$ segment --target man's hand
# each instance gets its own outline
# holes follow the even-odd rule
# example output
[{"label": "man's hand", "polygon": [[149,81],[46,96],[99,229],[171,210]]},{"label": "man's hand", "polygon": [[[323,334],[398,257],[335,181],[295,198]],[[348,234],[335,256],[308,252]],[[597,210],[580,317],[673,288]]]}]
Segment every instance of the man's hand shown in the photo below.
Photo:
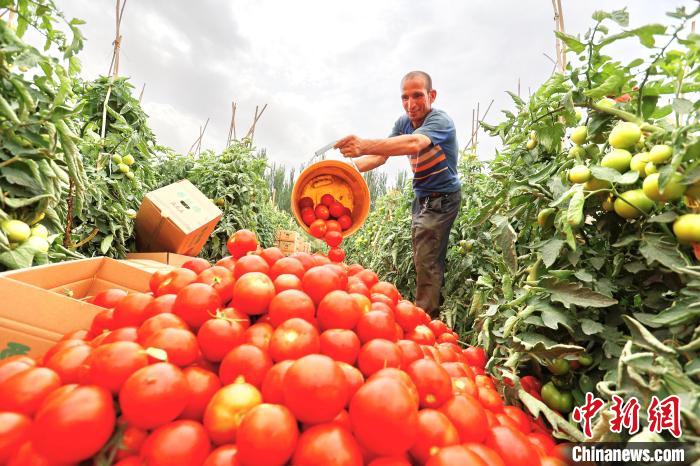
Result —
[{"label": "man's hand", "polygon": [[336,143],[334,147],[340,150],[341,153],[346,157],[359,157],[365,154],[363,149],[366,141],[354,135],[350,135],[341,139]]}]

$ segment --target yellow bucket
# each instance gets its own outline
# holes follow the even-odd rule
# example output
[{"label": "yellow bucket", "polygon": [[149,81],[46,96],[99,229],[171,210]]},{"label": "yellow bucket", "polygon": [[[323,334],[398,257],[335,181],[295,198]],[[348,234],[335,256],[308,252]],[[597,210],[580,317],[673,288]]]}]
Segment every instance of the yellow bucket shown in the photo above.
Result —
[{"label": "yellow bucket", "polygon": [[349,164],[334,160],[323,160],[308,167],[301,173],[293,187],[291,197],[291,206],[294,217],[303,230],[310,234],[309,227],[303,222],[299,202],[304,196],[312,199],[315,205],[319,204],[324,194],[330,194],[344,206],[351,210],[352,224],[348,229],[342,232],[344,237],[350,236],[360,228],[368,216],[370,207],[370,195],[368,187],[360,172]]}]

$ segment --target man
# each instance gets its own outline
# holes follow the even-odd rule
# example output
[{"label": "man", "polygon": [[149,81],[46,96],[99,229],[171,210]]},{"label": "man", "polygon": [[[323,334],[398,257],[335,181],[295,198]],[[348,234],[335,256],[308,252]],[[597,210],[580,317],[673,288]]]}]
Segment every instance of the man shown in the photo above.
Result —
[{"label": "man", "polygon": [[416,303],[434,318],[439,317],[440,291],[443,282],[445,259],[450,229],[460,208],[461,198],[460,182],[457,173],[458,146],[455,127],[450,117],[443,111],[431,107],[436,97],[436,90],[432,88],[432,80],[427,73],[420,71],[411,71],[401,80],[401,97],[405,113],[396,122],[389,138],[372,140],[350,135],[338,141],[335,145],[345,157],[356,157],[355,161],[360,172],[368,171],[383,165],[389,157],[403,155],[408,156],[414,176],[413,187],[415,195],[412,206],[412,228],[413,260],[416,272]]}]

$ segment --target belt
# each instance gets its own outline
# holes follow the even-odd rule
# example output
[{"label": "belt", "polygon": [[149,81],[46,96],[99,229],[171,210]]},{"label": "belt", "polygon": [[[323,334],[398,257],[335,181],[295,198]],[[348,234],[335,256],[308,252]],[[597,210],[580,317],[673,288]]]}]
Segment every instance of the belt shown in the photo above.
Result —
[{"label": "belt", "polygon": [[423,198],[428,197],[432,198],[436,198],[448,195],[453,193],[443,192],[431,192],[429,193],[428,193],[424,196],[422,196]]}]

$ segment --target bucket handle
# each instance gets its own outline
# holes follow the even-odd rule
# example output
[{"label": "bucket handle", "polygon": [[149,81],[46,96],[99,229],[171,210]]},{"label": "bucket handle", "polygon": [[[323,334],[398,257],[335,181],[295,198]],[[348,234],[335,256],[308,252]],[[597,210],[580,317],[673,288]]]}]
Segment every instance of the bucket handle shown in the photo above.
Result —
[{"label": "bucket handle", "polygon": [[[310,165],[315,159],[319,157],[323,160],[325,159],[325,153],[330,150],[334,149],[334,146],[337,142],[337,140],[331,142],[315,152],[311,158],[308,163]],[[343,156],[340,160],[353,166],[357,171],[361,173],[354,160],[354,158],[350,157],[345,157]]]}]

